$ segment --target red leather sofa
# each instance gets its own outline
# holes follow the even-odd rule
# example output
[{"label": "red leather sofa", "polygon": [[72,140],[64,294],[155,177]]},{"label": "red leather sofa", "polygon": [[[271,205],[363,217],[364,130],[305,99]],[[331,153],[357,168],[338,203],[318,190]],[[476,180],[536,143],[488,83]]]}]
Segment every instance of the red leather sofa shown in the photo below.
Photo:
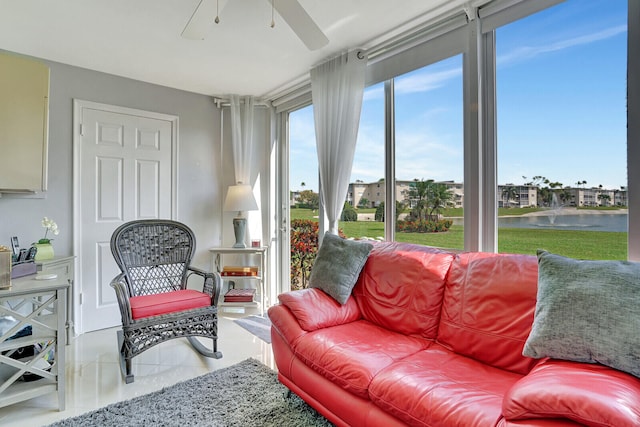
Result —
[{"label": "red leather sofa", "polygon": [[346,305],[341,305],[319,289],[308,289],[280,294],[280,304],[270,308],[272,345],[280,381],[337,426],[437,426],[480,427],[640,426],[640,378],[601,365],[546,359],[532,359],[522,355],[523,346],[531,329],[536,302],[537,260],[535,256],[485,253],[456,253],[410,244],[384,242],[375,244]]}]

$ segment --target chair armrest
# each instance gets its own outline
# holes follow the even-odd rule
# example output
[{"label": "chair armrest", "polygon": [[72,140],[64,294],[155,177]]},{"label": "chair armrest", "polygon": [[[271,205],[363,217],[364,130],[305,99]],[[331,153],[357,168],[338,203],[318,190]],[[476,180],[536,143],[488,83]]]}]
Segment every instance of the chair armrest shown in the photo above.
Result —
[{"label": "chair armrest", "polygon": [[360,311],[354,298],[350,297],[344,305],[340,305],[337,301],[319,289],[312,288],[284,293],[278,296],[280,303],[288,308],[299,323],[301,328],[306,331],[310,331],[348,323],[358,320],[362,317]]},{"label": "chair armrest", "polygon": [[207,293],[211,298],[211,302],[213,306],[217,306],[219,297],[222,289],[222,278],[218,272],[207,272],[199,268],[189,266],[187,269],[188,272],[187,277],[187,281],[190,274],[195,274],[202,277],[204,280],[203,288],[203,292]]},{"label": "chair armrest", "polygon": [[212,274],[200,268],[189,266],[187,269],[187,270],[192,272],[203,277],[204,277],[208,274]]},{"label": "chair armrest", "polygon": [[503,402],[503,414],[506,420],[522,420],[534,418],[565,418],[589,426],[623,426],[640,425],[640,378],[602,365],[548,359],[544,359],[506,393]]},{"label": "chair armrest", "polygon": [[122,321],[123,327],[132,323],[132,313],[129,298],[130,300],[130,296],[124,273],[122,273],[117,276],[110,282],[110,286],[115,290],[117,299],[121,314]]}]

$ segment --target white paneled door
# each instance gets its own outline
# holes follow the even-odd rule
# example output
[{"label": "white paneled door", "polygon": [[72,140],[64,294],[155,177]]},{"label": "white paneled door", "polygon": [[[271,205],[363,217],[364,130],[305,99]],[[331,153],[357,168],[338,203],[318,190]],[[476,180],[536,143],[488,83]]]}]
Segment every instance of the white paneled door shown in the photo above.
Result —
[{"label": "white paneled door", "polygon": [[75,176],[75,210],[77,221],[76,253],[79,259],[79,289],[74,290],[77,311],[80,315],[76,321],[81,333],[120,325],[120,314],[114,291],[109,282],[119,273],[110,250],[110,238],[114,230],[125,222],[137,219],[174,218],[175,208],[175,156],[177,117],[76,100],[74,111],[78,135],[74,145],[76,165]]}]

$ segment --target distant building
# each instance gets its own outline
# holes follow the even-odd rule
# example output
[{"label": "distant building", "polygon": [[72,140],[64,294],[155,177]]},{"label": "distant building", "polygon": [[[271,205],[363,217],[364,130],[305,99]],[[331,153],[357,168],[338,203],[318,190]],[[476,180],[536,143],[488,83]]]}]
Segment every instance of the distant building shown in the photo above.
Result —
[{"label": "distant building", "polygon": [[628,206],[628,204],[627,191],[622,189],[620,190],[613,190],[614,194],[614,198],[613,198],[615,207],[616,206]]},{"label": "distant building", "polygon": [[[362,200],[365,200],[366,207],[376,207],[386,200],[386,189],[384,180],[371,183],[365,183],[361,181],[349,184],[346,201],[355,207],[359,207]],[[397,182],[396,192],[398,188],[398,184]]]},{"label": "distant building", "polygon": [[[349,184],[346,201],[355,207],[360,206],[362,200],[366,200],[366,207],[374,208],[377,207],[386,200],[386,185],[384,179],[376,182],[366,183],[359,181]],[[411,208],[415,207],[416,201],[411,199],[410,194],[411,188],[415,181],[404,181],[398,180],[395,185],[396,199],[404,203],[407,207]],[[453,201],[455,207],[462,207],[464,196],[463,184],[452,181],[442,181],[437,183],[445,184],[450,191],[454,194]]]},{"label": "distant building", "polygon": [[[566,187],[557,191],[565,193],[560,203],[566,206],[590,207],[603,206],[628,206],[627,193],[626,189],[614,190],[599,188],[580,188]],[[538,196],[538,187],[533,185],[523,185],[505,184],[498,186],[497,191],[498,207],[508,207],[519,208],[543,206],[542,201]],[[346,201],[355,207],[359,206],[364,200],[366,207],[373,208],[377,207],[386,200],[386,188],[384,179],[376,182],[367,183],[360,181],[349,184]],[[409,208],[415,207],[416,201],[410,198],[411,187],[415,181],[396,181],[396,199],[402,202]],[[463,183],[451,181],[441,181],[437,183],[445,184],[454,195],[454,206],[459,208],[463,207],[464,197],[464,188]],[[514,187],[516,196],[507,200],[509,187]]]},{"label": "distant building", "polygon": [[[503,185],[498,185],[497,197],[498,199],[498,207],[516,207],[520,208],[525,207],[534,207],[538,205],[537,191],[538,187],[531,185],[522,185],[507,184]],[[508,192],[506,191],[509,187],[513,187],[515,190],[515,196],[508,200]]]},{"label": "distant building", "polygon": [[444,181],[443,184],[447,185],[448,189],[454,194],[452,201],[454,203],[454,207],[459,208],[463,208],[464,194],[464,188],[463,183],[459,183],[452,181]]},{"label": "distant building", "polygon": [[579,206],[592,207],[595,206],[628,206],[627,191],[625,190],[613,190],[593,187],[591,188],[571,188],[572,196],[572,206]]}]

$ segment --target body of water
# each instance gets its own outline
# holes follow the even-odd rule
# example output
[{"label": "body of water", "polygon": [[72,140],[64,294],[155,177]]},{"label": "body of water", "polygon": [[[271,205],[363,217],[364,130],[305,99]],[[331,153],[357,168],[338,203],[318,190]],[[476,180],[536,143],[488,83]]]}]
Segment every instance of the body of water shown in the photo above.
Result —
[{"label": "body of water", "polygon": [[628,232],[628,214],[576,214],[574,215],[540,216],[526,216],[500,217],[498,220],[498,227],[515,228],[557,229],[562,230],[604,231],[615,232]]}]

